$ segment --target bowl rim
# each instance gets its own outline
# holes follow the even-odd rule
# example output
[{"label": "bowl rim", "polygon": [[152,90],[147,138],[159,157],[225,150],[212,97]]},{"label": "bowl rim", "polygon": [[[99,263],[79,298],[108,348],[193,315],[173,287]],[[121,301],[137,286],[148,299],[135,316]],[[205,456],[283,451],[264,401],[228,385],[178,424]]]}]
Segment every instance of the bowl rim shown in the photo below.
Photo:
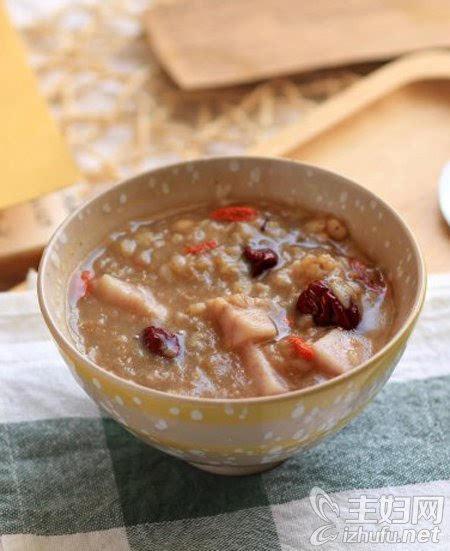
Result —
[{"label": "bowl rim", "polygon": [[[102,376],[111,379],[120,386],[125,386],[158,399],[175,400],[188,404],[219,405],[233,404],[251,405],[260,403],[269,404],[308,396],[349,380],[378,361],[397,345],[409,332],[416,322],[424,303],[426,291],[426,267],[422,252],[412,231],[399,213],[386,202],[373,192],[349,178],[331,170],[307,163],[273,156],[237,155],[222,155],[170,163],[144,171],[123,180],[96,195],[73,211],[55,230],[44,250],[38,269],[37,291],[39,305],[45,322],[57,345],[70,351],[81,364],[88,364],[92,370],[101,372]],[[100,200],[113,189],[118,190],[127,186],[134,180],[149,176],[161,170],[180,168],[193,164],[200,164],[217,161],[258,162],[273,162],[315,170],[327,177],[337,177],[344,180],[351,189],[361,189],[382,206],[399,222],[409,239],[419,270],[416,295],[407,318],[401,327],[391,336],[384,346],[366,361],[353,369],[320,383],[311,386],[274,395],[237,398],[216,398],[181,395],[163,391],[144,386],[130,379],[123,378],[90,360],[87,355],[79,351],[76,347],[60,330],[57,322],[52,315],[44,295],[44,276],[53,248],[59,237],[78,215],[89,208],[93,203]]]}]

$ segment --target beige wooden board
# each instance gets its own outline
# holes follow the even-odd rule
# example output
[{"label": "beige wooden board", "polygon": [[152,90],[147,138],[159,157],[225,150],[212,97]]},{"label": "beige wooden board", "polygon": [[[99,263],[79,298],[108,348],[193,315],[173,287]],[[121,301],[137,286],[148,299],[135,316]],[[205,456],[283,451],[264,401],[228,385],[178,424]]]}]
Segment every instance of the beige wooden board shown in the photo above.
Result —
[{"label": "beige wooden board", "polygon": [[399,54],[418,49],[450,45],[450,2],[446,0],[319,0],[310,1],[289,0],[189,0],[160,4],[151,9],[146,16],[146,26],[150,40],[159,59],[177,83],[184,88],[198,88],[228,85],[313,69],[388,58]]},{"label": "beige wooden board", "polygon": [[20,204],[0,211],[0,291],[8,288],[17,282],[22,280],[30,267],[36,267],[43,249],[49,238],[62,221],[80,204],[95,192],[83,184],[77,184],[41,197],[30,202]]},{"label": "beige wooden board", "polygon": [[450,53],[431,52],[409,56],[385,66],[321,105],[302,120],[252,150],[250,154],[285,156],[318,165],[341,173],[372,190],[397,209],[410,225],[423,249],[430,271],[450,271],[450,231],[440,215],[438,204],[438,179],[444,164],[450,160]]},{"label": "beige wooden board", "polygon": [[25,51],[18,34],[9,21],[2,0],[0,0],[0,161],[1,171],[0,194],[0,209],[36,198],[43,194],[75,183],[80,176],[66,144],[63,140],[38,89],[37,83],[31,69],[27,63]]}]

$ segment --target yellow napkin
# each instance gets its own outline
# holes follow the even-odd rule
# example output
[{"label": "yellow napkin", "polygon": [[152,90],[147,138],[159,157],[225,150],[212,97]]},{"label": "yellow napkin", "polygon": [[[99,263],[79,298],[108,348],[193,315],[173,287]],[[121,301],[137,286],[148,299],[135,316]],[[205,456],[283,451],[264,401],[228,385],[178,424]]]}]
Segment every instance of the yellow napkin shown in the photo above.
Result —
[{"label": "yellow napkin", "polygon": [[66,146],[49,112],[44,100],[39,94],[37,84],[31,69],[27,64],[24,48],[17,33],[13,28],[8,18],[5,7],[0,0],[0,209],[28,200],[61,187],[74,183],[79,178],[79,174]]}]

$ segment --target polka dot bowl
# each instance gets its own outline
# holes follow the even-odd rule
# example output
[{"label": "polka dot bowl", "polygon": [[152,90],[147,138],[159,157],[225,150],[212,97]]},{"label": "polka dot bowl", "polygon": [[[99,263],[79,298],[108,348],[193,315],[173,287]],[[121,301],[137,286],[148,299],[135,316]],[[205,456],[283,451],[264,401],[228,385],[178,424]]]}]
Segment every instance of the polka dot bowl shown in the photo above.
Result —
[{"label": "polka dot bowl", "polygon": [[[39,272],[39,297],[42,313],[61,353],[80,385],[104,411],[137,437],[157,448],[213,473],[242,475],[258,472],[272,467],[295,453],[308,449],[343,427],[364,408],[386,382],[403,352],[423,302],[425,286],[424,264],[418,247],[409,229],[392,209],[369,191],[339,175],[311,166],[279,159],[244,157],[220,157],[171,165],[139,175],[116,186],[95,198],[69,217],[55,233],[44,253]],[[148,217],[166,210],[193,203],[232,200],[248,202],[256,197],[332,213],[346,220],[352,235],[362,249],[383,266],[393,286],[397,313],[391,340],[368,361],[354,370],[317,386],[276,396],[233,400],[180,397],[147,388],[118,377],[77,350],[66,320],[68,279],[81,260],[115,228],[131,218]]]}]

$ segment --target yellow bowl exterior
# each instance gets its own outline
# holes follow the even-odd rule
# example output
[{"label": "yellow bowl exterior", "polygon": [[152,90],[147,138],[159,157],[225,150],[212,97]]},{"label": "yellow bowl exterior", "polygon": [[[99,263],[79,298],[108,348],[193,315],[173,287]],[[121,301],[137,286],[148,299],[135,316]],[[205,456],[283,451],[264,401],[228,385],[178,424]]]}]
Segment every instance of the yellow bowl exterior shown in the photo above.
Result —
[{"label": "yellow bowl exterior", "polygon": [[79,360],[70,349],[59,350],[81,386],[104,411],[135,435],[155,447],[184,460],[212,465],[224,465],[241,466],[270,463],[282,460],[299,451],[308,449],[344,426],[363,409],[385,384],[402,354],[412,328],[380,357],[373,359],[363,370],[352,372],[347,377],[331,380],[331,384],[314,387],[308,392],[300,395],[286,394],[282,399],[213,403],[196,400],[183,400],[171,395],[152,396],[144,388],[92,368],[91,364]]}]

